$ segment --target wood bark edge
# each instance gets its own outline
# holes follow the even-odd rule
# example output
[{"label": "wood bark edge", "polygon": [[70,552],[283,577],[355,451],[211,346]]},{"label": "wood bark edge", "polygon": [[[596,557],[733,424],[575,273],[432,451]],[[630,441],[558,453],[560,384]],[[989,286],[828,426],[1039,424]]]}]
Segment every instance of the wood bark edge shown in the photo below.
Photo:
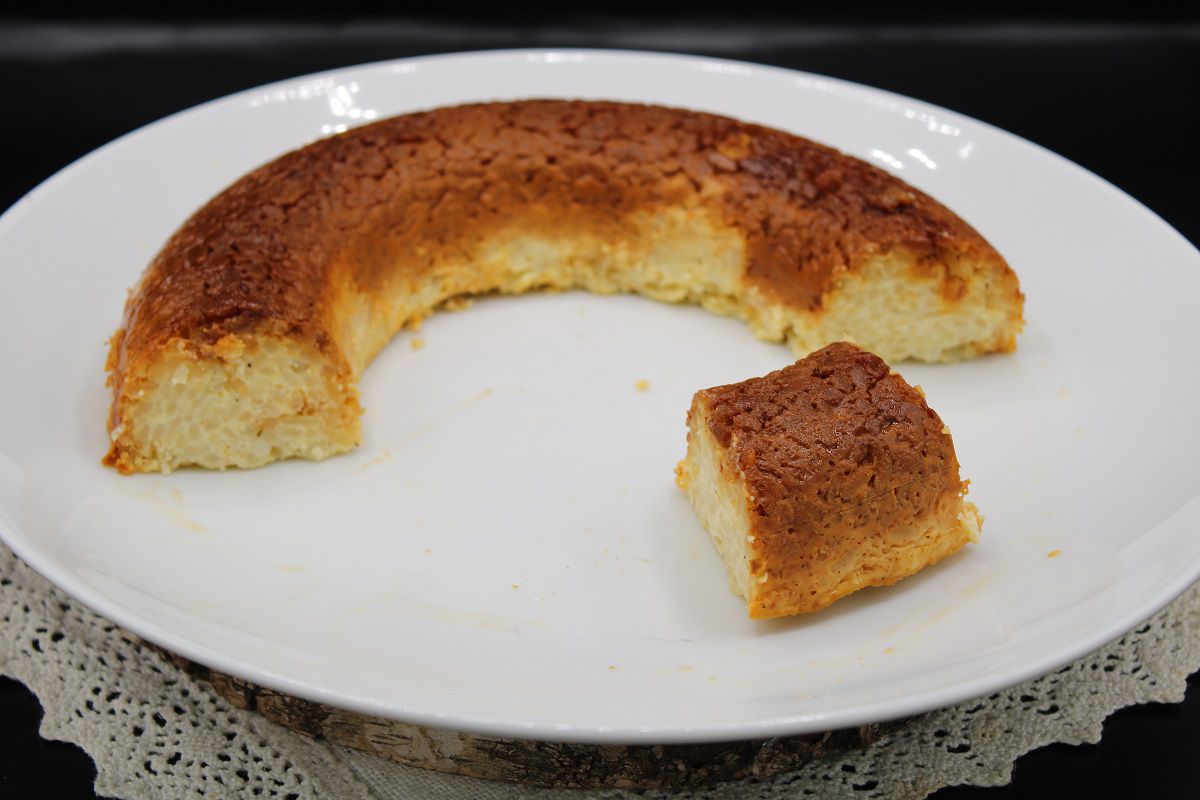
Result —
[{"label": "wood bark edge", "polygon": [[602,745],[510,739],[476,735],[400,722],[332,707],[277,692],[210,669],[127,633],[128,637],[210,686],[234,707],[257,712],[269,720],[297,732],[413,767],[478,778],[557,788],[693,789],[745,778],[764,779],[796,769],[804,763],[867,746],[906,725],[907,719],[821,733],[733,742],[655,745]]}]

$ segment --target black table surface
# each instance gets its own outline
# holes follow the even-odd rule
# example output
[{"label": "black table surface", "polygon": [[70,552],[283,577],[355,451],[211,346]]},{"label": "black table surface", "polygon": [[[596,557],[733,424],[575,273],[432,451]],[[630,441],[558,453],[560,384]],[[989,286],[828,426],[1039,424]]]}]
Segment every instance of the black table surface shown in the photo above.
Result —
[{"label": "black table surface", "polygon": [[[85,153],[145,123],[223,94],[319,70],[397,57],[492,48],[555,46],[664,50],[740,59],[834,76],[909,95],[994,124],[1064,155],[1137,198],[1195,243],[1200,242],[1200,176],[1196,149],[1200,140],[1200,23],[1185,13],[1161,13],[1155,22],[1120,17],[1073,21],[1036,16],[1024,19],[895,19],[867,26],[844,14],[799,21],[783,16],[629,16],[593,14],[483,18],[467,24],[435,13],[406,17],[272,21],[254,18],[190,21],[4,19],[0,10],[0,68],[6,109],[0,131],[0,153],[8,154],[0,174],[0,209],[6,208],[41,181]],[[1194,675],[1184,704],[1129,708],[1110,717],[1099,745],[1048,747],[1019,759],[1011,786],[991,789],[960,787],[939,791],[938,800],[1060,797],[1069,792],[1096,798],[1127,797],[1193,798],[1200,792],[1200,680]],[[28,788],[41,797],[90,798],[94,767],[79,748],[38,738],[38,702],[20,683],[0,678],[0,797]],[[1137,264],[1128,264],[1129,276],[1097,275],[1136,281]]]}]

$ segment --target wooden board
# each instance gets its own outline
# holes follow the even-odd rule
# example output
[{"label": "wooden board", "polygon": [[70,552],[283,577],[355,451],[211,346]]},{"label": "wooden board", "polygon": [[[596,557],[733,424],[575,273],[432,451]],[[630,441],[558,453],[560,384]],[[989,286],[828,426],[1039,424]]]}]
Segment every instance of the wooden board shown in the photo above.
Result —
[{"label": "wooden board", "polygon": [[867,746],[906,724],[904,720],[815,734],[721,743],[650,745],[600,745],[509,739],[475,735],[405,723],[352,712],[276,692],[207,668],[130,635],[136,641],[211,686],[234,707],[258,712],[268,719],[297,732],[414,767],[479,778],[561,788],[590,788],[673,789],[696,788],[748,777],[765,778],[792,770],[805,762]]}]

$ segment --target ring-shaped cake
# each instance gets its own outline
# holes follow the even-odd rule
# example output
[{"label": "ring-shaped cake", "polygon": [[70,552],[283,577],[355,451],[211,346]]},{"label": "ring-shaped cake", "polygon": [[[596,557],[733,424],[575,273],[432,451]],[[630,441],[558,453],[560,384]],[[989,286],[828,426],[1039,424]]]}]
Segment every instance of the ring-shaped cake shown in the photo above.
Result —
[{"label": "ring-shaped cake", "polygon": [[168,240],[129,297],[122,327],[112,337],[108,367],[113,399],[108,424],[112,444],[104,462],[123,472],[168,471],[181,466],[250,468],[288,457],[322,458],[350,450],[359,440],[361,410],[355,383],[370,360],[396,332],[436,311],[478,294],[581,288],[600,293],[631,292],[670,302],[689,302],[746,320],[754,334],[805,354],[846,336],[887,360],[953,361],[1014,348],[1024,302],[1012,269],[978,233],[940,203],[876,167],[795,135],[704,113],[611,102],[532,100],[451,107],[381,120],[293,151],[246,175],[201,208]]}]

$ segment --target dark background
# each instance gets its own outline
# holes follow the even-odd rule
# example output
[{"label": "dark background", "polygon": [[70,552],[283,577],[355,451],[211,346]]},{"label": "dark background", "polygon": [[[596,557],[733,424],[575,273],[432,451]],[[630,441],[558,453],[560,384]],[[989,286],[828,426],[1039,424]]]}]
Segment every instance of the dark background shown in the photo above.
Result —
[{"label": "dark background", "polygon": [[[0,8],[0,154],[0,209],[5,209],[42,180],[96,147],[147,122],[230,92],[314,71],[396,57],[491,48],[554,46],[669,50],[740,59],[825,74],[899,92],[987,121],[1060,153],[1110,181],[1154,210],[1194,243],[1200,242],[1200,3],[1164,2],[1079,10],[1043,3],[977,3],[954,6],[890,3],[696,6],[611,3],[596,11],[579,4],[496,6],[466,11],[454,3],[426,12],[395,4],[346,13],[346,5],[283,14],[269,3],[183,4],[153,11],[88,4],[55,3],[54,14],[19,1]],[[1051,746],[1020,759],[1010,787],[949,789],[934,795],[939,800],[991,800],[1064,796],[1190,798],[1200,795],[1200,682],[1195,675],[1185,704],[1124,709],[1109,719],[1099,746]],[[17,682],[0,678],[0,796],[90,798],[94,766],[80,750],[68,744],[42,742],[36,734],[41,710],[32,695]]]}]

